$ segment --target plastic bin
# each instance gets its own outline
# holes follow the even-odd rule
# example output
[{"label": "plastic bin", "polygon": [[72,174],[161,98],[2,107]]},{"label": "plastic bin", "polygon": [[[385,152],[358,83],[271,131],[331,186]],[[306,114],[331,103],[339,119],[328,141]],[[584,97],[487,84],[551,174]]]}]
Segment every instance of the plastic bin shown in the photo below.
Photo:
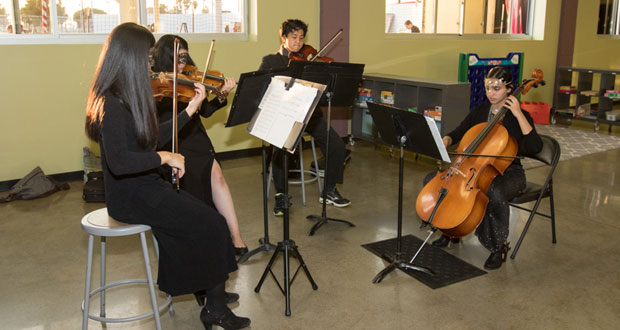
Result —
[{"label": "plastic bin", "polygon": [[550,112],[550,104],[543,102],[532,102],[524,101],[520,103],[522,109],[528,112],[533,119],[534,123],[539,124],[545,124],[545,125],[549,124]]}]

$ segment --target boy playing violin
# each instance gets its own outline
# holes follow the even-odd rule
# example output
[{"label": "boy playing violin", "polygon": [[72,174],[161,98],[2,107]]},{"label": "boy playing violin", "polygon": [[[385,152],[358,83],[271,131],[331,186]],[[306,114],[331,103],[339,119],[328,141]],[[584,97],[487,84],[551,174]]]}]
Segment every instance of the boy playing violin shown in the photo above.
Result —
[{"label": "boy playing violin", "polygon": [[[336,184],[343,183],[343,178],[345,151],[344,143],[337,133],[331,128],[327,137],[327,123],[323,118],[322,111],[317,108],[310,119],[305,131],[312,136],[323,153],[327,154],[326,147],[327,141],[329,137],[329,151],[327,169],[330,174],[326,175],[327,204],[339,207],[345,207],[351,204],[349,200],[343,197],[336,188]],[[288,19],[282,23],[280,30],[281,46],[277,52],[263,57],[259,70],[283,68],[288,66],[290,56],[300,51],[304,44],[305,37],[307,33],[307,24],[297,19]],[[282,165],[283,151],[275,148],[272,160],[272,168],[276,191],[276,204],[274,208],[274,215],[282,217],[284,209],[284,175]],[[323,202],[322,196],[318,201]]]}]

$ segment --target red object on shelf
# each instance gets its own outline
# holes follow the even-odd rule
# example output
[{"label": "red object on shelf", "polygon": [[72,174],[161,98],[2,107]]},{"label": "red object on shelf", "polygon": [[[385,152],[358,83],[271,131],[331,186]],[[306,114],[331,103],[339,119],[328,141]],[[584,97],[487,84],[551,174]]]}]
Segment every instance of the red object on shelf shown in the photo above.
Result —
[{"label": "red object on shelf", "polygon": [[549,124],[550,110],[550,104],[543,102],[534,102],[522,101],[521,104],[521,108],[529,113],[533,119],[534,123],[539,124]]}]

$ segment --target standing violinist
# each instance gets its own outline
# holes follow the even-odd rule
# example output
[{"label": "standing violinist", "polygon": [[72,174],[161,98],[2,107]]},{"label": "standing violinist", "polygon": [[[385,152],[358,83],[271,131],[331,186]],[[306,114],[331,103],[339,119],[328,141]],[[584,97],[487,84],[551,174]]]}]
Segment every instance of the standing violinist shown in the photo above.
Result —
[{"label": "standing violinist", "polygon": [[[290,55],[294,55],[302,49],[307,31],[307,24],[297,19],[288,19],[282,23],[279,31],[281,42],[281,46],[277,52],[263,57],[259,70],[283,68],[288,66]],[[338,207],[345,207],[351,204],[349,200],[343,197],[336,188],[336,184],[341,184],[343,179],[345,152],[345,144],[336,132],[330,127],[329,134],[329,151],[327,168],[328,172],[326,186],[326,204]],[[274,184],[276,189],[274,215],[282,217],[284,210],[284,175],[282,165],[283,151],[276,148],[272,159],[272,165]],[[322,111],[317,108],[313,113],[306,127],[305,131],[312,136],[323,153],[326,154],[327,134],[327,124],[323,117]],[[318,201],[323,202],[322,195]]]},{"label": "standing violinist", "polygon": [[[518,144],[517,156],[528,156],[538,153],[542,148],[542,140],[535,130],[532,118],[527,112],[522,110],[516,97],[510,94],[513,89],[512,76],[508,68],[498,66],[491,69],[487,74],[484,81],[486,93],[489,103],[484,103],[474,108],[466,117],[460,125],[442,139],[446,147],[458,143],[469,129],[477,124],[490,121],[497,112],[503,107],[509,109],[502,120],[503,125]],[[482,245],[492,252],[483,266],[487,269],[495,269],[500,268],[510,248],[507,241],[509,232],[509,208],[508,201],[519,195],[526,188],[526,180],[525,173],[518,158],[515,158],[503,175],[496,176],[489,187],[487,194],[489,198],[485,214],[475,233]],[[433,242],[433,246],[446,247],[450,242],[457,243],[461,240],[443,235]],[[437,173],[431,173],[424,179],[424,184],[428,183]]]},{"label": "standing violinist", "polygon": [[[200,117],[210,117],[214,112],[227,104],[226,96],[236,85],[234,78],[225,78],[223,85],[220,89],[218,95],[208,102],[203,102],[197,112],[185,126],[179,130],[179,152],[185,156],[185,165],[188,172],[180,183],[182,189],[216,209],[226,219],[232,238],[235,254],[239,256],[248,252],[248,248],[241,237],[236,213],[230,191],[223,174],[210,139]],[[194,65],[188,51],[188,43],[182,38],[175,35],[164,35],[156,43],[153,50],[153,72],[174,72],[174,40],[179,38],[180,44],[177,72],[181,73],[187,65]],[[173,99],[169,98],[163,98],[156,104],[160,121],[169,120],[172,116]],[[179,109],[187,105],[182,102],[178,102]],[[170,145],[161,148],[168,150]],[[171,172],[166,170],[166,174]]]}]

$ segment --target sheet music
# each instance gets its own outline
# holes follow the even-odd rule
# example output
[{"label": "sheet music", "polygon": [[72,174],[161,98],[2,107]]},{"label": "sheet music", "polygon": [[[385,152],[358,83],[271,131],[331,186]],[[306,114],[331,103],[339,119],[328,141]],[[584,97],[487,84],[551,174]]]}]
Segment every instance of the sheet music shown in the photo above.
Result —
[{"label": "sheet music", "polygon": [[296,123],[304,123],[309,111],[314,109],[313,105],[319,94],[317,88],[307,86],[297,82],[286,91],[286,84],[292,78],[288,77],[276,76],[272,80],[259,105],[259,113],[250,132],[250,134],[262,139],[279,148],[284,146],[292,130]]},{"label": "sheet music", "polygon": [[451,162],[447,151],[445,146],[444,145],[439,131],[437,127],[437,125],[434,119],[430,117],[424,117],[426,120],[431,132],[436,145],[439,151],[443,161],[447,162]]}]

